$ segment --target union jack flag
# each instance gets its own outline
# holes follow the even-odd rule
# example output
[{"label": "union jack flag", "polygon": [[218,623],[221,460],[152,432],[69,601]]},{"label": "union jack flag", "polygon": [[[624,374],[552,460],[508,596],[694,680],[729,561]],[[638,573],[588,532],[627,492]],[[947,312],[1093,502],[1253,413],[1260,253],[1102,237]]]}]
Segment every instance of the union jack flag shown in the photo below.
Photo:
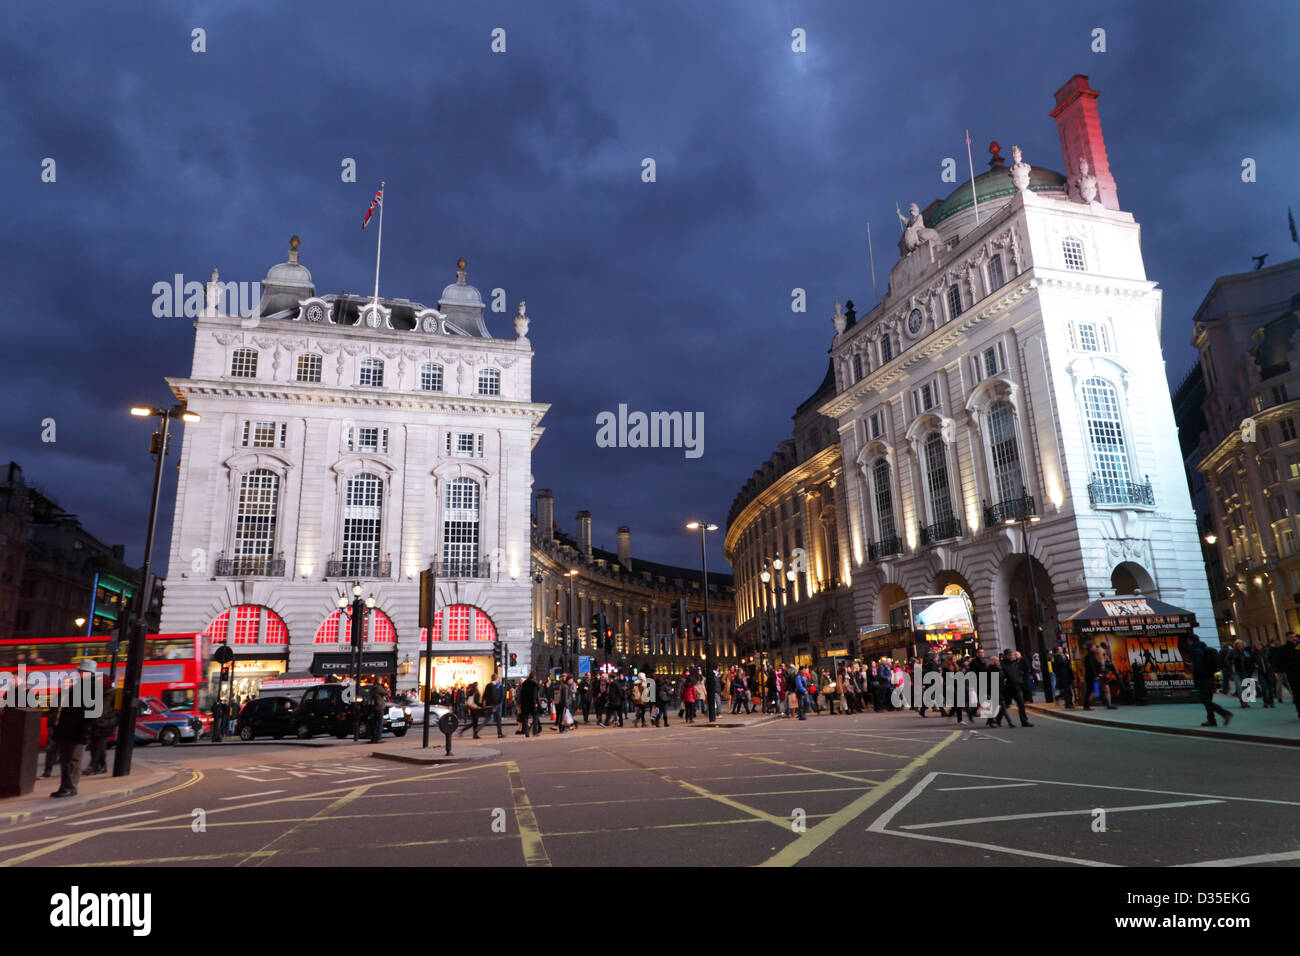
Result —
[{"label": "union jack flag", "polygon": [[363,230],[365,229],[374,211],[377,206],[382,206],[382,196],[384,184],[381,181],[381,185],[377,191],[363,219]]}]

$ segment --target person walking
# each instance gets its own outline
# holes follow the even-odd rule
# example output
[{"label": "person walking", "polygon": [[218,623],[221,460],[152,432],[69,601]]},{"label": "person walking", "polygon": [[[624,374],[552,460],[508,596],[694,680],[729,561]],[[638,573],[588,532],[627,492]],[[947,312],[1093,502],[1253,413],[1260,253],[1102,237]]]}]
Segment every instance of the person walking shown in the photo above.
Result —
[{"label": "person walking", "polygon": [[556,709],[555,730],[560,734],[564,733],[566,729],[573,730],[575,726],[570,711],[575,702],[572,681],[567,675],[563,675],[553,695]]},{"label": "person walking", "polygon": [[1215,673],[1220,664],[1218,652],[1202,642],[1194,631],[1190,636],[1189,653],[1193,680],[1200,700],[1205,708],[1207,719],[1201,726],[1210,727],[1217,726],[1216,715],[1223,717],[1225,727],[1231,722],[1232,714],[1213,700],[1215,688]]},{"label": "person walking", "polygon": [[518,700],[518,719],[522,733],[526,738],[530,736],[534,724],[536,724],[536,735],[540,735],[540,724],[537,713],[539,703],[538,686],[535,672],[531,671],[528,676],[519,687]]},{"label": "person walking", "polygon": [[[929,649],[926,653],[921,667],[922,673],[921,687],[916,687],[914,693],[920,697],[919,716],[923,718],[927,717],[924,692],[926,675],[932,673],[939,673],[941,682],[943,675],[934,651]],[[940,708],[941,716],[945,715],[945,709],[941,701]],[[942,682],[939,689],[942,691],[943,686]]]},{"label": "person walking", "polygon": [[104,702],[101,714],[93,720],[89,740],[89,764],[83,776],[99,775],[107,772],[106,761],[107,743],[118,723],[119,712],[110,706],[112,695],[107,676],[103,676],[102,698]]},{"label": "person walking", "polygon": [[371,743],[381,743],[382,737],[384,716],[387,708],[383,689],[377,684],[372,684],[369,689],[368,704],[368,709],[366,713],[368,731]]},{"label": "person walking", "polygon": [[671,694],[671,687],[668,677],[658,677],[653,672],[650,676],[650,691],[652,698],[652,710],[656,712],[652,719],[654,726],[658,727],[660,719],[662,719],[664,728],[668,726],[668,712]]},{"label": "person walking", "polygon": [[1298,715],[1300,715],[1300,696],[1296,695],[1300,687],[1300,637],[1294,632],[1288,632],[1286,636],[1286,643],[1279,647],[1277,673],[1285,676]]},{"label": "person walking", "polygon": [[1055,692],[1060,698],[1065,709],[1073,709],[1074,689],[1074,676],[1072,664],[1068,654],[1068,649],[1062,644],[1058,644],[1054,650],[1051,659],[1052,672],[1055,684]]},{"label": "person walking", "polygon": [[53,768],[57,764],[59,750],[57,741],[54,733],[60,716],[61,706],[46,709],[46,723],[47,743],[45,753],[44,767],[41,777],[46,778],[51,777]]},{"label": "person walking", "polygon": [[1094,696],[1101,696],[1102,680],[1102,660],[1098,649],[1093,644],[1089,644],[1084,650],[1084,693],[1083,710],[1092,710],[1091,702]]},{"label": "person walking", "polygon": [[1264,699],[1263,707],[1267,709],[1274,708],[1276,692],[1276,677],[1273,666],[1270,648],[1262,644],[1252,648],[1252,657],[1254,661],[1256,679]]},{"label": "person walking", "polygon": [[605,727],[612,727],[616,718],[620,729],[624,724],[624,688],[620,680],[612,678],[609,683],[606,696],[606,716]]},{"label": "person walking", "polygon": [[683,683],[681,694],[681,700],[683,705],[684,719],[687,724],[694,723],[695,708],[696,702],[696,685],[688,674]]},{"label": "person walking", "polygon": [[462,724],[458,732],[458,736],[472,729],[473,733],[473,739],[478,739],[478,726],[482,711],[482,704],[477,682],[472,682],[466,689],[465,703],[468,720]]},{"label": "person walking", "polygon": [[[482,696],[483,718],[485,724],[490,720],[495,722],[498,738],[504,737],[501,724],[501,714],[505,695],[498,671],[493,673],[490,681],[484,688]],[[475,726],[473,737],[478,738],[477,726]]]},{"label": "person walking", "polygon": [[1025,699],[1028,688],[1027,669],[1023,656],[1008,648],[1002,653],[1001,676],[1002,704],[997,721],[1000,725],[1001,717],[1005,714],[1009,728],[1012,724],[1010,713],[1007,709],[1007,701],[1015,701],[1021,726],[1026,727],[1034,726],[1028,721],[1025,708]]},{"label": "person walking", "polygon": [[639,672],[632,686],[632,699],[635,709],[634,727],[638,725],[644,727],[648,726],[646,715],[648,703],[646,699],[646,688],[645,673]]},{"label": "person walking", "polygon": [[[75,796],[82,771],[82,759],[91,734],[93,718],[90,714],[90,701],[83,701],[83,706],[62,706],[53,734],[58,747],[61,778],[59,789],[51,794],[51,798],[61,798]],[[78,678],[84,681],[91,675],[98,680],[98,668],[95,662],[87,658],[78,665]]]}]

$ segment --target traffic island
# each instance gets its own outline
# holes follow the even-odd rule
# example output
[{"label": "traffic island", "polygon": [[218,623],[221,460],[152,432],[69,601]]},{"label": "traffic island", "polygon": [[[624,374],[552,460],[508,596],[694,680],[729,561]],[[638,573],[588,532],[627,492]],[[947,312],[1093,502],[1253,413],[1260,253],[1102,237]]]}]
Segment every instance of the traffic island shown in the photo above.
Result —
[{"label": "traffic island", "polygon": [[461,753],[449,755],[444,752],[440,741],[436,747],[431,743],[429,748],[412,748],[399,751],[374,751],[369,755],[374,758],[419,765],[438,765],[464,763],[485,760],[502,755],[501,750],[472,746]]},{"label": "traffic island", "polygon": [[136,760],[130,775],[115,778],[110,773],[88,777],[83,774],[79,782],[77,795],[55,800],[50,798],[50,793],[59,788],[60,776],[56,769],[51,778],[38,778],[36,789],[32,793],[0,800],[0,826],[52,819],[63,819],[98,806],[141,795],[152,789],[173,785],[191,776],[190,769],[157,766]]},{"label": "traffic island", "polygon": [[1231,722],[1213,727],[1200,726],[1205,717],[1204,708],[1198,703],[1151,704],[1144,706],[1124,705],[1115,710],[1096,709],[1084,711],[1077,704],[1071,711],[1059,706],[1040,703],[1027,703],[1026,710],[1066,720],[1118,728],[1196,737],[1202,737],[1300,747],[1300,721],[1291,702],[1279,703],[1274,708],[1264,708],[1259,701],[1244,709],[1234,697],[1217,693],[1214,700],[1232,714]]}]

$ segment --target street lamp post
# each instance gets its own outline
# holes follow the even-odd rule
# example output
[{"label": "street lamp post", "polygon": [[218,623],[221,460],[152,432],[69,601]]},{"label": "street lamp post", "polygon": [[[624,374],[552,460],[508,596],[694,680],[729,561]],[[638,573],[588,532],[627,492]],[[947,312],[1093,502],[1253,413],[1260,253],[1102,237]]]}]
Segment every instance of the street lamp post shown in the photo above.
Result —
[{"label": "street lamp post", "polygon": [[778,594],[778,612],[782,660],[783,666],[789,664],[788,640],[786,617],[785,613],[786,601],[786,579],[793,583],[796,575],[794,569],[787,569],[782,577],[783,561],[778,557],[772,560],[772,565],[776,573],[775,576],[779,585]]},{"label": "street lamp post", "polygon": [[569,611],[570,633],[567,640],[563,640],[565,656],[571,656],[573,665],[569,672],[576,675],[578,667],[576,601],[576,578],[579,572],[575,568],[567,572],[569,579]]},{"label": "street lamp post", "polygon": [[1037,523],[1040,519],[1039,515],[1032,513],[1018,519],[1013,517],[1005,519],[1005,524],[1009,526],[1020,525],[1022,532],[1022,543],[1031,586],[1032,616],[1042,677],[1045,703],[1050,704],[1054,699],[1048,674],[1048,662],[1043,631],[1043,625],[1039,611],[1039,599],[1032,557],[1029,550],[1027,528],[1030,523]]},{"label": "street lamp post", "polygon": [[187,411],[183,403],[166,408],[134,407],[129,411],[135,417],[160,417],[161,422],[151,441],[151,450],[157,458],[148,521],[148,529],[139,589],[140,595],[133,608],[134,616],[125,671],[123,701],[113,773],[114,777],[129,775],[134,748],[135,730],[145,642],[145,614],[151,603],[152,593],[151,561],[165,457],[168,451],[170,421],[175,416],[186,422],[200,421],[199,415]]},{"label": "street lamp post", "polygon": [[715,693],[717,678],[714,672],[715,666],[715,654],[710,632],[707,567],[706,533],[719,530],[717,525],[696,521],[686,524],[687,529],[699,531],[700,536],[702,563],[702,586],[704,602],[703,626],[705,647],[706,688],[709,723],[715,723],[717,715]]}]

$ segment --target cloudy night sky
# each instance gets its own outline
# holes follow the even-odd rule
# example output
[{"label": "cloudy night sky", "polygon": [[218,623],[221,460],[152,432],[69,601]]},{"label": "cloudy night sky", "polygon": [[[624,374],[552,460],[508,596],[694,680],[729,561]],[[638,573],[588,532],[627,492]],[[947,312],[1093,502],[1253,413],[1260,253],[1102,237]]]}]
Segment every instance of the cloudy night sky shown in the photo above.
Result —
[{"label": "cloudy night sky", "polygon": [[[1192,364],[1191,317],[1216,275],[1250,270],[1252,255],[1268,253],[1270,266],[1298,254],[1287,231],[1287,205],[1299,208],[1300,9],[1294,2],[1223,4],[1044,3],[490,2],[51,4],[5,9],[2,172],[8,195],[0,270],[5,289],[6,374],[0,384],[4,455],[104,541],[126,543],[129,562],[141,561],[149,495],[148,425],[127,415],[130,404],[168,402],[164,376],[188,376],[194,335],[190,319],[153,317],[153,285],[181,272],[187,280],[260,281],[297,233],[319,294],[372,288],[376,232],[359,224],[380,179],[387,181],[381,293],[435,304],[460,255],[485,299],[504,288],[509,310],[487,316],[492,334],[511,339],[514,304],[526,298],[535,353],[532,400],[551,404],[533,460],[534,487],[554,489],[557,520],[572,533],[576,510],[592,511],[595,544],[613,549],[617,525],[630,524],[636,557],[692,566],[699,544],[682,526],[697,514],[722,524],[740,486],[791,431],[791,414],[825,374],[834,300],[854,299],[864,313],[872,299],[865,224],[872,224],[880,289],[897,254],[894,203],[924,205],[956,188],[939,177],[946,156],[967,176],[963,130],[970,127],[977,173],[986,169],[988,141],[1021,145],[1027,162],[1063,172],[1052,93],[1076,72],[1092,78],[1121,206],[1141,222],[1147,275],[1163,288],[1166,374],[1176,383]],[[595,445],[595,415],[625,402],[632,410],[704,412],[704,456],[688,461],[680,449],[601,449]],[[157,544],[165,562],[176,470],[169,466]],[[1257,183],[1242,183],[1243,158],[1257,161]],[[792,289],[807,290],[807,312],[792,312]],[[206,30],[206,53],[191,52],[193,28]],[[44,158],[56,160],[57,182],[40,181]],[[344,159],[356,159],[357,182],[340,181]],[[506,30],[506,53],[491,52],[493,29]],[[645,157],[656,160],[657,182],[641,182]],[[45,418],[56,419],[56,442],[40,439]],[[806,52],[791,51],[794,29],[806,30]],[[1091,52],[1097,27],[1105,30],[1106,52]]]}]

